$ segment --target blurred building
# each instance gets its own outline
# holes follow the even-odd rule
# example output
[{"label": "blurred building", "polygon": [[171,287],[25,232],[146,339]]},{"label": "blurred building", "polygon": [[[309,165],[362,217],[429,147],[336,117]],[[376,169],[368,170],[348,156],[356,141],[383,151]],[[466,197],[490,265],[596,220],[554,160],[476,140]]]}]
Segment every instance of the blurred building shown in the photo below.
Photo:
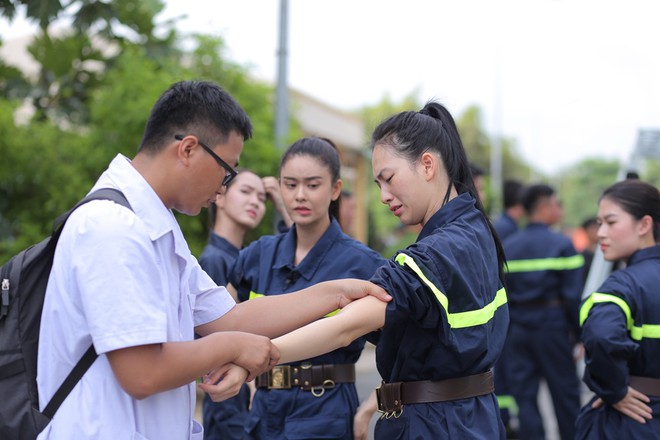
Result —
[{"label": "blurred building", "polygon": [[323,103],[310,96],[294,90],[289,90],[292,117],[298,121],[305,136],[316,136],[328,138],[336,144],[339,150],[342,163],[341,176],[344,188],[351,190],[356,200],[356,209],[353,228],[353,237],[367,244],[368,234],[367,220],[368,202],[368,184],[371,180],[371,164],[367,149],[364,122],[357,116],[347,113]]}]

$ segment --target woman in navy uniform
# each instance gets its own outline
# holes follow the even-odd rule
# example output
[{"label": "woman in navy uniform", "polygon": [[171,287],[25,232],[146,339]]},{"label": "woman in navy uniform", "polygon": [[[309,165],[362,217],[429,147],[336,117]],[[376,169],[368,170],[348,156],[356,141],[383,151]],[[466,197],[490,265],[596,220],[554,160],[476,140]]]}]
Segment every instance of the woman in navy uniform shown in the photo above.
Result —
[{"label": "woman in navy uniform", "polygon": [[590,295],[583,303],[580,312],[586,360],[584,381],[595,394],[594,398],[582,408],[577,421],[577,439],[621,439],[625,438],[660,439],[660,380],[660,296],[658,290],[660,283],[660,225],[660,192],[650,184],[637,180],[618,182],[606,190],[600,200],[598,214],[598,238],[605,259],[609,261],[626,260],[627,267],[613,272],[598,290]]},{"label": "woman in navy uniform", "polygon": [[381,123],[373,133],[373,174],[381,192],[381,200],[406,225],[422,224],[422,230],[416,242],[398,253],[371,278],[394,298],[387,306],[368,300],[358,300],[333,317],[316,322],[274,340],[286,361],[329,350],[346,344],[356,336],[379,330],[369,336],[377,343],[376,362],[383,382],[377,391],[379,409],[383,414],[376,426],[375,438],[380,439],[430,439],[440,438],[503,439],[505,434],[494,389],[491,370],[503,347],[508,325],[508,312],[503,284],[503,250],[475,190],[466,155],[453,119],[447,110],[438,103],[430,102],[419,112],[408,111],[395,115]]},{"label": "woman in navy uniform", "polygon": [[[245,235],[259,225],[265,214],[267,197],[275,200],[275,207],[278,208],[279,192],[267,187],[262,179],[252,171],[243,169],[227,186],[224,193],[218,196],[214,204],[209,207],[210,222],[212,226],[208,243],[200,257],[199,262],[201,266],[219,286],[228,286],[228,274],[236,259],[243,244]],[[250,400],[250,391],[248,386],[244,385],[238,395],[221,402],[213,402],[207,393],[203,402],[203,419],[205,440],[214,440],[239,439],[243,437],[243,427],[247,419]],[[289,218],[286,213],[281,213],[285,221]]]},{"label": "woman in navy uniform", "polygon": [[[262,237],[240,252],[230,278],[231,285],[236,288],[239,302],[260,296],[292,292],[326,280],[349,278],[368,280],[385,261],[378,253],[342,232],[337,220],[341,188],[339,155],[334,145],[326,139],[311,137],[295,141],[283,155],[280,164],[280,192],[288,213],[294,224],[287,233]],[[272,371],[257,378],[255,382],[257,388],[246,427],[247,437],[257,439],[351,439],[354,414],[359,403],[355,383],[355,365],[367,340],[357,337],[347,347],[291,365],[275,367]]]}]

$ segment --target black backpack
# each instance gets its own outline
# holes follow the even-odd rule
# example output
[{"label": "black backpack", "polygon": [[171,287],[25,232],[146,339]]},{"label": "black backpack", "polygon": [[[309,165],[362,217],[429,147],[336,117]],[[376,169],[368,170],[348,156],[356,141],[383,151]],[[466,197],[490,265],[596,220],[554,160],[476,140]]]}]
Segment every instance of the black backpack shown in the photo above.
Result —
[{"label": "black backpack", "polygon": [[97,190],[81,200],[70,210],[55,220],[52,235],[40,242],[20,252],[0,267],[1,296],[0,301],[0,439],[35,439],[50,421],[61,404],[97,357],[92,344],[62,384],[44,410],[40,412],[36,379],[37,371],[37,354],[40,325],[43,304],[56,246],[64,225],[70,214],[78,207],[92,200],[109,200],[131,209],[130,205],[123,194],[118,190],[107,188]]}]

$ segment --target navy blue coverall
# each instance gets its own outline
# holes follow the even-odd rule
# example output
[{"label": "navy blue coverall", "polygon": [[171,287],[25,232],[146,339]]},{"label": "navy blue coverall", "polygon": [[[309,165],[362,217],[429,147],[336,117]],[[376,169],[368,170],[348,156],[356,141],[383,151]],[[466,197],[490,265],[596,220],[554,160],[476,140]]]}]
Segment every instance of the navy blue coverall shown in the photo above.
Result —
[{"label": "navy blue coverall", "polygon": [[[221,402],[213,402],[208,395],[205,395],[203,403],[203,414],[204,436],[205,440],[217,440],[240,439],[244,437],[244,426],[247,420],[250,397],[250,391],[248,385],[243,385],[238,395]],[[229,272],[239,254],[239,249],[217,234],[211,233],[208,243],[201,255],[199,261],[200,265],[219,286],[227,286]]]},{"label": "navy blue coverall", "polygon": [[[398,253],[371,278],[394,297],[386,308],[385,324],[381,331],[368,335],[377,343],[376,356],[378,370],[386,383],[425,380],[437,381],[482,373],[491,369],[499,356],[506,336],[508,321],[506,294],[498,275],[498,262],[493,238],[483,215],[475,206],[475,200],[468,194],[461,194],[439,209],[424,226],[416,242]],[[407,404],[399,417],[381,418],[376,424],[375,439],[504,439],[504,431],[495,394],[489,393],[478,397],[442,402]]]},{"label": "navy blue coverall", "polygon": [[[626,395],[630,375],[660,380],[660,245],[637,251],[632,255],[626,268],[613,272],[598,290],[584,301],[579,314],[583,326],[582,337],[585,346],[586,366],[583,380],[597,396],[583,407],[578,418],[576,439],[660,439],[660,396],[650,396],[650,406],[655,417],[642,425],[611,407]],[[591,408],[592,401],[599,397],[607,404],[595,409]]]},{"label": "navy blue coverall", "polygon": [[[386,260],[373,250],[342,232],[338,223],[334,218],[330,226],[315,245],[298,265],[294,265],[296,245],[296,229],[295,224],[287,233],[262,237],[241,251],[230,278],[231,284],[237,288],[239,302],[257,296],[293,292],[323,281],[345,278],[369,279]],[[321,397],[316,397],[310,392],[297,387],[289,389],[258,389],[254,397],[250,414],[245,428],[248,438],[269,440],[286,439],[353,439],[353,418],[359,402],[355,383],[338,383],[335,387],[326,389]],[[366,341],[364,337],[354,341],[347,347],[307,360],[313,364],[356,364]]]},{"label": "navy blue coverall", "polygon": [[511,320],[505,351],[508,357],[505,364],[508,372],[510,389],[518,405],[520,427],[519,434],[521,439],[537,440],[546,437],[537,401],[540,379],[545,378],[551,394],[561,438],[567,440],[574,438],[576,418],[580,408],[579,381],[573,357],[573,346],[579,334],[578,313],[583,282],[582,274],[583,258],[575,249],[569,238],[550,229],[547,225],[533,222],[503,241],[508,267],[506,280]]},{"label": "navy blue coverall", "polygon": [[[510,380],[507,374],[508,371],[504,364],[508,357],[506,351],[507,345],[505,344],[503,351],[494,368],[494,374],[495,390],[501,411],[500,411],[503,422],[507,427],[512,414],[517,414],[517,405],[511,392],[509,384]],[[494,220],[493,225],[501,241],[518,231],[518,223],[504,211],[498,218]]]}]

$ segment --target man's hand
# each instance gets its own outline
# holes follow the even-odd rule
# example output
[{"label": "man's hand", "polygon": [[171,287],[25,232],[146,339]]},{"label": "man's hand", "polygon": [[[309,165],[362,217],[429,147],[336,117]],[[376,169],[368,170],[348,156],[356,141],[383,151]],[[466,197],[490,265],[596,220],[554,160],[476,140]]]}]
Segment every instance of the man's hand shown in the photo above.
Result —
[{"label": "man's hand", "polygon": [[208,394],[214,402],[219,402],[232,397],[238,394],[248,375],[248,371],[238,365],[228,364],[218,368],[205,376],[202,383],[198,384],[198,387]]},{"label": "man's hand", "polygon": [[[618,402],[612,405],[612,407],[626,416],[642,424],[646,424],[646,420],[651,420],[653,417],[652,410],[646,403],[650,402],[649,397],[629,386],[626,396]],[[599,398],[592,404],[592,408],[598,408],[600,407],[605,403]]]},{"label": "man's hand", "polygon": [[337,291],[339,292],[338,303],[338,308],[343,308],[351,302],[369,295],[373,296],[384,302],[389,302],[392,298],[384,289],[368,281],[353,279],[341,279],[337,280],[329,281],[329,283],[336,283],[338,287]]},{"label": "man's hand", "polygon": [[278,363],[280,356],[279,350],[271,342],[269,338],[248,333],[239,332],[235,332],[236,337],[239,338],[236,342],[241,348],[240,354],[233,363],[246,369],[249,373],[246,381],[251,381],[257,376],[269,370]]}]

